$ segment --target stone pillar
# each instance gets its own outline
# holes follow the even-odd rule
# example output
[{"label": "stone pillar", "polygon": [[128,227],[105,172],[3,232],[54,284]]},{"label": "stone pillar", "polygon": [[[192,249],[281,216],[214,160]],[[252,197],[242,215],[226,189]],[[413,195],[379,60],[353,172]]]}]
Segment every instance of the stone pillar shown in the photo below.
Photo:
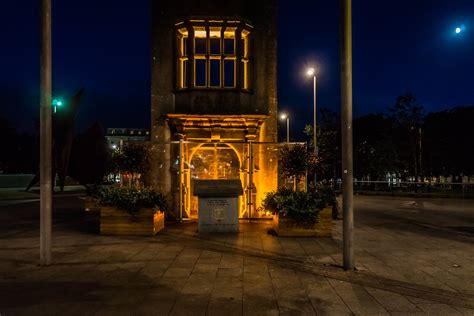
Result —
[{"label": "stone pillar", "polygon": [[169,80],[174,77],[174,73],[173,25],[170,19],[168,12],[162,8],[161,1],[152,1],[152,36],[151,40],[152,44],[151,65],[151,136],[152,158],[149,179],[150,184],[168,197],[169,210],[173,211],[172,177],[171,170],[171,133],[166,114],[174,112],[173,80]]}]

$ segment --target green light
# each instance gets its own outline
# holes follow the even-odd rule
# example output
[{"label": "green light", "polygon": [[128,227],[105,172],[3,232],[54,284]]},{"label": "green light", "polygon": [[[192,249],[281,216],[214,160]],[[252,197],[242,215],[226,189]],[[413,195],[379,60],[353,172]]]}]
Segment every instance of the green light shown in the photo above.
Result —
[{"label": "green light", "polygon": [[59,99],[53,99],[52,104],[55,106],[62,106],[63,104],[63,102]]},{"label": "green light", "polygon": [[62,107],[63,105],[63,101],[60,99],[53,99],[52,102],[52,104],[54,108],[54,113],[56,113],[58,108]]}]

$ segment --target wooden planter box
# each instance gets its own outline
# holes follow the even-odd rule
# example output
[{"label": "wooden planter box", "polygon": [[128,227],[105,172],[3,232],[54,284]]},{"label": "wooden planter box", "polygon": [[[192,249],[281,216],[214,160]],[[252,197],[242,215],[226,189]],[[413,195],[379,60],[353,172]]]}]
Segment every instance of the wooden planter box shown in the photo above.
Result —
[{"label": "wooden planter box", "polygon": [[87,212],[96,212],[100,211],[100,207],[97,199],[89,196],[81,198],[84,202],[84,210]]},{"label": "wooden planter box", "polygon": [[319,221],[313,225],[308,226],[298,225],[295,220],[285,217],[281,217],[277,214],[273,216],[273,228],[278,236],[291,237],[332,237],[332,207],[327,207],[320,211],[319,217]]},{"label": "wooden planter box", "polygon": [[114,207],[106,207],[102,206],[100,210],[100,233],[103,235],[124,235],[147,236],[151,236],[156,234],[164,228],[164,213],[160,211],[156,211],[149,209],[142,209],[137,214],[133,215],[130,214],[125,210],[118,209]]}]

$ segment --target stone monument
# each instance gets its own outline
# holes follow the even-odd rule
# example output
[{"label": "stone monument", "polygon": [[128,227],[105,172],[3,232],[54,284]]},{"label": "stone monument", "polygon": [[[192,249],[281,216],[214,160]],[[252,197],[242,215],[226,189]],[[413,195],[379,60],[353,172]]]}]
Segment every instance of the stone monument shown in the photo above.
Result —
[{"label": "stone monument", "polygon": [[242,185],[240,180],[194,180],[194,190],[193,195],[198,196],[198,231],[202,233],[219,232],[239,232],[239,196],[243,195]]}]

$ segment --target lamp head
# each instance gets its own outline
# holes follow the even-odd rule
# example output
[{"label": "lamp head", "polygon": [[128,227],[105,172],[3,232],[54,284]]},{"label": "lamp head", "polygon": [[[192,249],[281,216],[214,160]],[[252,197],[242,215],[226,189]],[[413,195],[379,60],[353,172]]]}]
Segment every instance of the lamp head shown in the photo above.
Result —
[{"label": "lamp head", "polygon": [[282,120],[286,120],[288,117],[289,116],[285,113],[284,113],[280,115],[280,119]]},{"label": "lamp head", "polygon": [[311,67],[312,68],[308,68],[307,73],[308,76],[313,76],[317,73],[316,72],[315,68]]}]

